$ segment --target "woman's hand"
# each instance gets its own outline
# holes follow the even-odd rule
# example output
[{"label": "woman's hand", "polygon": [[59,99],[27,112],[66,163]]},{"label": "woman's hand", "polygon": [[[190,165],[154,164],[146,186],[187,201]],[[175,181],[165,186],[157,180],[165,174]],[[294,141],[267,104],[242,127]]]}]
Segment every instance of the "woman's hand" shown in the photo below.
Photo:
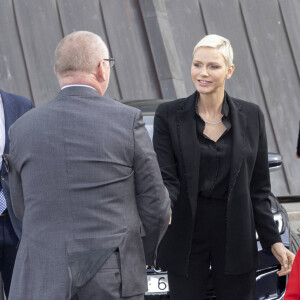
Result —
[{"label": "woman's hand", "polygon": [[292,268],[293,260],[294,262],[295,255],[284,246],[283,243],[279,242],[277,243],[276,243],[271,246],[271,250],[276,259],[278,260],[281,265],[281,270],[280,270],[276,273],[280,276],[283,276],[289,274]]}]

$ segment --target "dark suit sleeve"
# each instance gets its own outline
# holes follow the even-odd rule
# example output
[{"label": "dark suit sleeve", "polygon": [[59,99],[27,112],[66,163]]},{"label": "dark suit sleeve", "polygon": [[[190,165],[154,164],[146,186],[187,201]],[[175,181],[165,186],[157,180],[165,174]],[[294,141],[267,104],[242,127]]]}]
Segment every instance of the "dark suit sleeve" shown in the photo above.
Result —
[{"label": "dark suit sleeve", "polygon": [[22,221],[24,213],[24,201],[22,185],[21,181],[21,177],[16,167],[16,163],[14,155],[14,151],[15,147],[14,144],[14,140],[12,132],[12,130],[13,125],[9,130],[10,145],[9,162],[9,180],[10,194],[10,198],[14,214],[20,221]]},{"label": "dark suit sleeve", "polygon": [[164,182],[168,190],[170,196],[172,208],[177,200],[180,190],[180,183],[177,170],[178,166],[177,161],[172,143],[171,136],[168,124],[168,116],[165,105],[161,104],[157,109],[155,116],[154,123],[154,129],[153,142],[161,172]]},{"label": "dark suit sleeve", "polygon": [[134,166],[135,182],[136,196],[138,209],[142,224],[146,234],[143,238],[144,249],[146,261],[146,264],[153,265],[155,259],[156,251],[158,244],[166,230],[169,222],[170,214],[170,201],[167,190],[163,183],[156,157],[150,138],[146,130],[141,114],[136,117],[134,128]]},{"label": "dark suit sleeve", "polygon": [[264,249],[269,249],[271,245],[277,242],[282,242],[276,225],[274,221],[273,216],[271,212],[270,201],[268,197],[270,193],[270,180],[268,164],[268,154],[267,141],[264,118],[262,111],[257,107],[258,111],[259,131],[259,141],[257,155],[255,164],[250,185],[250,189],[253,208],[256,228],[260,239],[261,244]]},{"label": "dark suit sleeve", "polygon": [[299,131],[298,135],[297,150],[297,155],[300,156],[300,121],[299,124]]}]

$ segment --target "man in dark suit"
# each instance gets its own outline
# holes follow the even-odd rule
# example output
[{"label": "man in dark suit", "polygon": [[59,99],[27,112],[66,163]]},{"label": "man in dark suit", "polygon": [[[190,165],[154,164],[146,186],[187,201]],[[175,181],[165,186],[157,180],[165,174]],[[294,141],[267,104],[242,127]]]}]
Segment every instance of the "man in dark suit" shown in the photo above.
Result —
[{"label": "man in dark suit", "polygon": [[114,59],[109,58],[108,48],[99,36],[90,32],[80,31],[67,35],[59,44],[55,53],[55,69],[61,88],[56,98],[46,105],[38,107],[12,126],[10,130],[10,184],[14,191],[11,195],[14,212],[19,219],[23,221],[23,233],[16,260],[11,287],[11,300],[69,299],[75,297],[80,300],[116,300],[125,298],[129,300],[142,300],[147,289],[147,282],[145,265],[154,264],[157,245],[168,224],[170,216],[170,202],[167,191],[163,183],[155,153],[140,111],[103,96],[107,88]]},{"label": "man in dark suit", "polygon": [[300,158],[300,121],[299,124],[299,130],[298,139],[296,153],[295,152],[296,158]]},{"label": "man in dark suit", "polygon": [[[0,269],[6,297],[8,297],[13,269],[17,250],[17,245],[21,235],[21,224],[19,220],[17,220],[12,210],[8,181],[8,174],[4,163],[0,161],[1,174],[0,189],[0,242]],[[0,149],[1,155],[9,152],[8,131],[9,127],[22,115],[33,107],[33,103],[24,97],[4,92],[5,91],[0,90]]]}]

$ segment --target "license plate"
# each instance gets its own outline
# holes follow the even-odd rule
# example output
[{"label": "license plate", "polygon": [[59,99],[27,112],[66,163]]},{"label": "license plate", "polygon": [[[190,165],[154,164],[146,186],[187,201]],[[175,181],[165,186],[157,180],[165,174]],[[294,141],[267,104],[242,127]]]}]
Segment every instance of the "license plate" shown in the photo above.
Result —
[{"label": "license plate", "polygon": [[158,294],[164,295],[162,294],[168,294],[169,291],[168,276],[167,274],[154,274],[152,275],[147,275],[148,287],[148,292],[144,293],[147,295]]}]

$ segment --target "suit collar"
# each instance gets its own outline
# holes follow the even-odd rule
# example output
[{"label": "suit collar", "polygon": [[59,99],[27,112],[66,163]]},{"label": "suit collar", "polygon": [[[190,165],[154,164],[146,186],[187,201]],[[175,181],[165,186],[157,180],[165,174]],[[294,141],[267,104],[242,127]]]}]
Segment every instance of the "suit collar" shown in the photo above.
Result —
[{"label": "suit collar", "polygon": [[[8,131],[9,127],[13,124],[14,120],[16,119],[17,113],[13,104],[14,100],[10,95],[1,90],[0,89],[0,93],[2,101],[4,113],[5,125],[5,140],[4,153],[8,154],[9,150],[9,142]],[[2,162],[1,171],[1,175],[7,174],[7,172],[3,163]],[[3,157],[0,157],[1,161]]]},{"label": "suit collar", "polygon": [[245,157],[246,137],[247,120],[247,116],[242,111],[238,101],[227,94],[227,98],[230,111],[232,126],[232,147],[231,166],[229,184],[229,195],[230,195],[240,171],[243,161]]},{"label": "suit collar", "polygon": [[193,93],[193,94],[186,98],[183,98],[179,106],[179,108],[178,113],[182,113],[184,114],[190,112],[193,107],[194,107],[196,100],[198,96],[198,92],[197,91]]},{"label": "suit collar", "polygon": [[100,95],[95,89],[88,86],[76,85],[73,85],[66,87],[61,90],[60,91],[57,96],[58,98],[62,97],[75,96],[95,96],[99,97]]},{"label": "suit collar", "polygon": [[13,123],[17,116],[17,111],[16,113],[15,107],[12,102],[13,102],[13,99],[6,93],[1,90],[0,91],[0,92],[2,100],[4,112],[5,124],[5,144],[4,153],[8,153],[9,149],[8,129]]},{"label": "suit collar", "polygon": [[198,92],[196,92],[190,96],[182,101],[180,108],[177,112],[176,117],[177,128],[180,148],[183,158],[184,171],[185,175],[188,196],[189,196],[192,212],[196,212],[196,201],[192,201],[197,197],[198,188],[197,190],[198,185],[199,173],[200,158],[199,153],[200,149],[197,141],[196,124],[196,116],[194,108]]}]

